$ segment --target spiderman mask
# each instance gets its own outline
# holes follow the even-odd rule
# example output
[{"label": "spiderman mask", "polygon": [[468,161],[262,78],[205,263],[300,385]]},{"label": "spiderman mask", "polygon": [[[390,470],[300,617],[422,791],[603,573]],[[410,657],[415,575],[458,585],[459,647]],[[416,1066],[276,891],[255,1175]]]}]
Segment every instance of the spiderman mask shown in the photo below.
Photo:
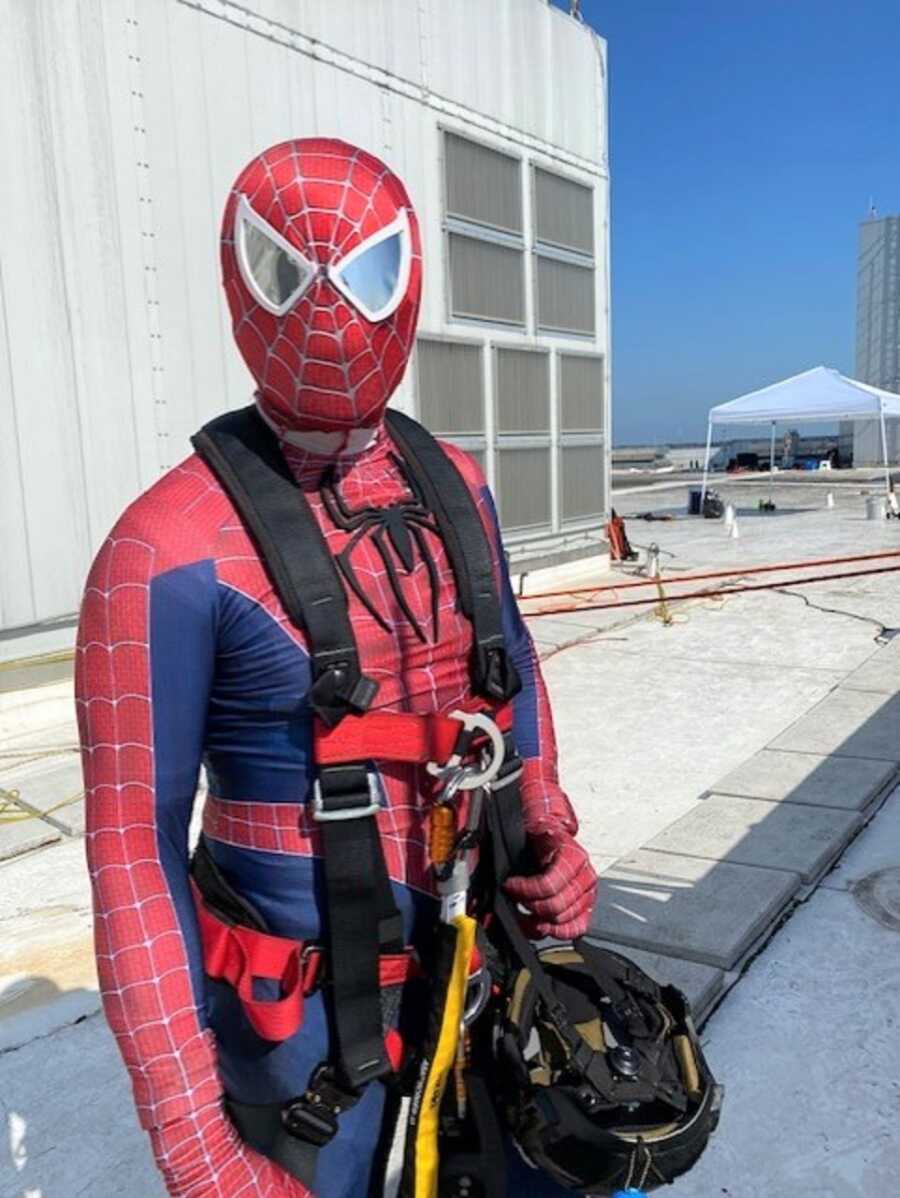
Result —
[{"label": "spiderman mask", "polygon": [[280,143],[253,159],[238,176],[227,201],[220,240],[223,277],[236,343],[258,387],[257,401],[264,415],[280,431],[346,432],[378,426],[389,399],[402,379],[413,344],[421,291],[421,249],[418,222],[402,181],[384,163],[365,151],[335,139],[299,139]]}]

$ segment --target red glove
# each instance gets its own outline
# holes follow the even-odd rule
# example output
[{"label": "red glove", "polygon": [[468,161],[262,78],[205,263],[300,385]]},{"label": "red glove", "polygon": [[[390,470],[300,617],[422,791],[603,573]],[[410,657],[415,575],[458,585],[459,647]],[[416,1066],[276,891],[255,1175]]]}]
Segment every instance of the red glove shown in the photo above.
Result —
[{"label": "red glove", "polygon": [[587,854],[571,833],[564,831],[554,832],[541,831],[528,837],[541,871],[533,875],[508,878],[503,888],[511,899],[527,908],[531,915],[522,918],[523,929],[530,938],[551,937],[562,940],[575,939],[587,932],[597,893],[598,878]]},{"label": "red glove", "polygon": [[162,1172],[168,1194],[176,1198],[312,1198],[311,1191],[269,1159],[257,1153],[242,1141],[220,1105],[215,1104],[163,1126],[150,1129],[151,1142],[158,1167]]}]

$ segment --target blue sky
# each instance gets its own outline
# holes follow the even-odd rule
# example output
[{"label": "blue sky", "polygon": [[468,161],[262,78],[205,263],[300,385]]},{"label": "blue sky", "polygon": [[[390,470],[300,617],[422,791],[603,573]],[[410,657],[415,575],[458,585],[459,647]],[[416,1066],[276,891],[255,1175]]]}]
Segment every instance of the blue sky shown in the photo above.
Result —
[{"label": "blue sky", "polygon": [[683,440],[704,435],[707,407],[822,362],[853,373],[856,237],[871,194],[880,213],[900,212],[900,2],[890,0],[583,0],[583,15],[609,42],[611,119],[614,431],[615,442]]}]

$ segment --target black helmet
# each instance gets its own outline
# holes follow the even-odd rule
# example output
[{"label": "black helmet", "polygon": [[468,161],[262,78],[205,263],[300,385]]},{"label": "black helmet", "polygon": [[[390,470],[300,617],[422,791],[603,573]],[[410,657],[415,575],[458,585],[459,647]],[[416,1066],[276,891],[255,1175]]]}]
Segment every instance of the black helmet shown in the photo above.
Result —
[{"label": "black helmet", "polygon": [[722,1091],[714,1082],[698,1042],[685,996],[673,986],[661,986],[626,958],[583,939],[572,945],[545,948],[509,972],[496,1012],[495,1047],[501,1105],[513,1139],[528,1161],[574,1192],[602,1195],[630,1186],[651,1190],[686,1172],[697,1162],[718,1122]]}]

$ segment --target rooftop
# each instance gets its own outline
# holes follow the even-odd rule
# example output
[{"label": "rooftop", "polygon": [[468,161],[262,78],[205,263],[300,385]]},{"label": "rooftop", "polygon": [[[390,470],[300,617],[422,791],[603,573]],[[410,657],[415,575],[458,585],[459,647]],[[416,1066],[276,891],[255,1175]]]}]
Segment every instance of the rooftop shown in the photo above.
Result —
[{"label": "rooftop", "polygon": [[[686,480],[616,493],[633,544],[659,544],[669,624],[654,606],[574,611],[530,618],[555,709],[563,781],[578,810],[585,842],[604,878],[593,931],[688,990],[706,1021],[703,1038],[711,1063],[727,1092],[721,1129],[698,1168],[666,1193],[682,1197],[892,1193],[900,1160],[895,1132],[900,1050],[895,1024],[900,979],[899,916],[878,892],[878,872],[900,864],[900,636],[900,595],[892,572],[798,584],[803,576],[896,566],[896,558],[759,575],[751,566],[900,551],[900,522],[867,521],[864,502],[877,483],[776,480],[774,513],[759,512],[766,479],[715,479],[715,487],[737,508],[737,539],[718,521],[685,518]],[[123,1067],[99,1010],[91,949],[88,888],[80,839],[34,822],[32,826],[57,842],[0,864],[0,1050],[13,1158],[0,1166],[0,1194],[50,1196],[69,1192],[73,1174],[95,1198],[118,1196],[124,1173],[133,1192],[153,1198],[164,1193],[135,1120]],[[31,716],[0,706],[4,785],[41,807],[70,797],[72,756],[59,751],[74,738],[64,680],[30,693]],[[524,608],[535,609],[534,592],[640,580],[631,566],[604,571],[589,561],[526,576]],[[673,596],[698,588],[677,578],[725,568],[740,572],[745,582],[774,581],[772,590],[728,594],[736,578],[705,581],[718,596],[678,603]],[[80,808],[73,803],[57,814],[77,834]],[[644,593],[620,589],[593,597],[606,603]],[[633,517],[648,510],[666,518],[646,523]]]}]

